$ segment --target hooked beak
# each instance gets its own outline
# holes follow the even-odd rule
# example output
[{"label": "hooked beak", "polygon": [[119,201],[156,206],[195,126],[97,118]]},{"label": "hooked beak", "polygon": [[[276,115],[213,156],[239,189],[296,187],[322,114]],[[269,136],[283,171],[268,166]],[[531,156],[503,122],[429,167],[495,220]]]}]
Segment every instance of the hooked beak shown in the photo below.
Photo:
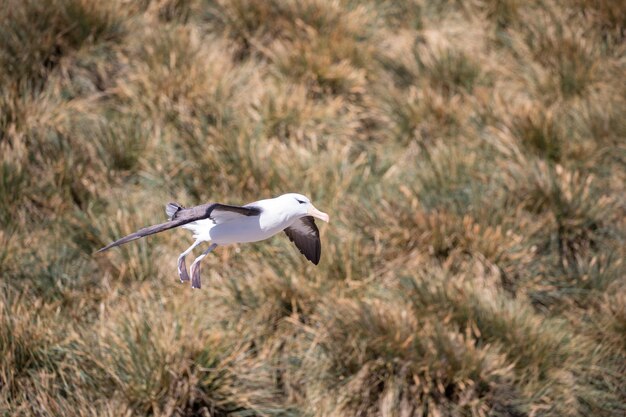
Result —
[{"label": "hooked beak", "polygon": [[319,219],[324,221],[328,223],[329,221],[329,215],[325,213],[320,211],[317,209],[311,204],[308,210],[308,214]]}]

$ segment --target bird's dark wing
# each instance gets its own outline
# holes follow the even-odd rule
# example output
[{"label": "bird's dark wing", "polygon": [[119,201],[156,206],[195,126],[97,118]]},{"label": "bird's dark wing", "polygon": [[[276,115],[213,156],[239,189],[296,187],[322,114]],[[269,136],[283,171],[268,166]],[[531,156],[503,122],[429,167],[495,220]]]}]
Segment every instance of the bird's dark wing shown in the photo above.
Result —
[{"label": "bird's dark wing", "polygon": [[319,231],[314,221],[314,218],[310,216],[306,216],[301,218],[289,227],[284,230],[289,238],[296,246],[303,255],[310,261],[316,265],[318,264],[321,256],[321,245],[319,235]]},{"label": "bird's dark wing", "polygon": [[261,211],[258,207],[245,207],[228,205],[217,203],[211,203],[188,208],[185,208],[175,203],[169,203],[166,207],[166,212],[169,218],[168,222],[143,228],[108,245],[97,251],[97,253],[105,251],[109,249],[143,237],[181,226],[198,220],[207,219],[216,219],[228,214],[233,214],[247,216],[252,216],[259,215]]},{"label": "bird's dark wing", "polygon": [[238,206],[216,203],[200,205],[195,207],[185,208],[175,203],[170,203],[166,205],[166,212],[170,221],[175,221],[184,219],[187,220],[184,224],[194,221],[209,218],[218,223],[236,218],[240,216],[252,216],[260,214],[261,209],[253,206]]}]

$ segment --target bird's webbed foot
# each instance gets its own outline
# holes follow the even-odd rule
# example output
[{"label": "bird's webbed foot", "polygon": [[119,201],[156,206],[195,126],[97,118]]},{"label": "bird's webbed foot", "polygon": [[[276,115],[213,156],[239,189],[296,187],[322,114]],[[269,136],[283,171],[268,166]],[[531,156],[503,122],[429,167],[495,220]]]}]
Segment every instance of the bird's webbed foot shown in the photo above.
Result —
[{"label": "bird's webbed foot", "polygon": [[200,263],[204,257],[218,246],[214,243],[209,246],[209,247],[203,254],[197,257],[192,264],[190,269],[191,277],[191,284],[192,288],[201,289],[200,267]]},{"label": "bird's webbed foot", "polygon": [[191,274],[191,287],[194,288],[200,289],[201,287],[200,267],[200,263],[195,261],[192,265],[190,270]]},{"label": "bird's webbed foot", "polygon": [[191,280],[187,272],[187,270],[185,260],[185,256],[182,256],[178,258],[178,271],[181,283]]}]

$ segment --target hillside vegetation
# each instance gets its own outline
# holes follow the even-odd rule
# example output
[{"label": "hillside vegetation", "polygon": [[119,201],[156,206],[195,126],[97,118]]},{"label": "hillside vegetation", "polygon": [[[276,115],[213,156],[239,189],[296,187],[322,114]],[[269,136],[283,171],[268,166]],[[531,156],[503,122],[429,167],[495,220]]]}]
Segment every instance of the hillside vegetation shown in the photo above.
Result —
[{"label": "hillside vegetation", "polygon": [[[403,0],[283,0],[1,0],[0,17],[0,416],[233,416],[390,417],[429,416],[625,416],[626,412],[626,2],[607,0]],[[175,258],[193,242],[188,232],[176,229],[94,256],[95,250],[135,229],[165,220],[164,204],[173,200],[187,206],[214,201],[241,204],[287,192],[302,192],[332,219],[321,226],[322,258],[319,267],[308,263],[283,234],[263,243],[219,248],[203,261],[203,289],[195,290],[178,282]]]}]

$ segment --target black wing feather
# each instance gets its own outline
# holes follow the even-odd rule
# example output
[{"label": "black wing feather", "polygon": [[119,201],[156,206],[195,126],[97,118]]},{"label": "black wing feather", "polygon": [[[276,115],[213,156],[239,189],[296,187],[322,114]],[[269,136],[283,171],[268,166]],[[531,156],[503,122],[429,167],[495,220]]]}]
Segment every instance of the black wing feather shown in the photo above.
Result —
[{"label": "black wing feather", "polygon": [[258,207],[248,207],[234,206],[217,203],[211,203],[188,208],[184,208],[171,202],[168,206],[175,206],[177,210],[171,215],[171,220],[165,223],[150,226],[143,228],[108,245],[100,249],[96,253],[102,252],[112,248],[149,235],[158,233],[190,223],[199,220],[210,218],[212,212],[216,209],[235,212],[242,215],[248,216],[259,215],[261,211]]},{"label": "black wing feather", "polygon": [[284,230],[288,237],[296,246],[303,255],[310,261],[316,265],[319,263],[321,255],[321,244],[319,235],[319,231],[314,221],[314,218],[310,216],[302,217],[292,225]]}]

